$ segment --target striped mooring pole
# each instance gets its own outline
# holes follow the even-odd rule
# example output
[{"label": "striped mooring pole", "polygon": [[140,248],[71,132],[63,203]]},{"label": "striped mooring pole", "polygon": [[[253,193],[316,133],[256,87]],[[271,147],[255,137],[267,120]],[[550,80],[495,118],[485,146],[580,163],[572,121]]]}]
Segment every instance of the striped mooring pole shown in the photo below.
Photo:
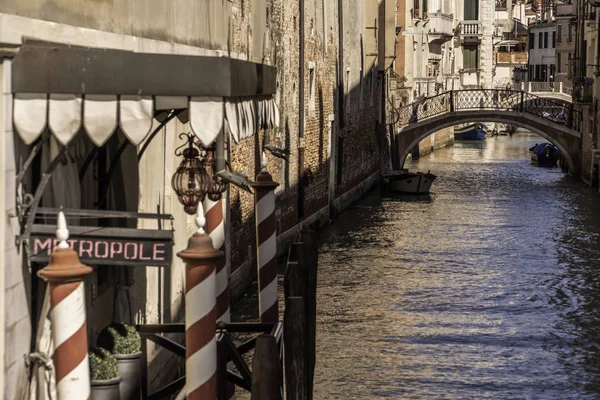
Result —
[{"label": "striped mooring pole", "polygon": [[[218,250],[223,251],[223,256],[217,259],[216,264],[216,321],[228,323],[231,321],[230,316],[229,284],[229,270],[225,252],[225,224],[223,208],[225,202],[221,199],[216,202],[206,198],[204,202],[206,222],[206,232],[211,239],[214,247]],[[227,399],[235,399],[235,385],[228,381],[227,390]],[[229,362],[231,370],[233,367],[233,363]]]},{"label": "striped mooring pole", "polygon": [[206,223],[205,229],[207,234],[211,238],[214,248],[223,252],[223,256],[216,260],[216,308],[217,322],[222,321],[228,323],[230,322],[229,283],[229,274],[225,252],[225,224],[223,212],[223,200],[219,200],[215,202],[207,198],[204,202]]},{"label": "striped mooring pole", "polygon": [[256,228],[258,271],[259,308],[260,322],[271,322],[276,323],[278,319],[278,300],[276,228],[275,209],[275,189],[279,184],[273,181],[272,177],[267,170],[267,162],[265,153],[263,151],[261,164],[262,168],[255,181],[250,186],[254,189]]},{"label": "striped mooring pole", "polygon": [[61,210],[58,216],[56,236],[60,242],[51,255],[50,264],[38,272],[38,276],[50,284],[50,293],[51,309],[50,313],[52,338],[54,343],[54,353],[53,358],[55,369],[58,400],[89,399],[91,394],[88,352],[85,296],[83,278],[92,271],[91,267],[81,264],[78,255],[68,244],[69,232],[67,228],[65,216]]},{"label": "striped mooring pole", "polygon": [[199,229],[189,240],[187,248],[177,254],[186,264],[185,300],[186,352],[186,396],[187,400],[206,399],[216,399],[217,393],[216,371],[217,367],[217,347],[215,338],[217,313],[216,302],[216,279],[215,266],[218,259],[223,256],[223,252],[215,249],[212,240],[204,231],[205,223],[204,210],[200,201],[197,208],[196,223]]}]

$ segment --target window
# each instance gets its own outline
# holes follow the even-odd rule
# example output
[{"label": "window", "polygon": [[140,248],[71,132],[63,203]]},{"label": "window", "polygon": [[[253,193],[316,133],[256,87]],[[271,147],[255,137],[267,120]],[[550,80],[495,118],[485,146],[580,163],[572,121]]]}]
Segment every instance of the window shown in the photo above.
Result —
[{"label": "window", "polygon": [[544,48],[548,48],[548,32],[544,32]]},{"label": "window", "polygon": [[529,36],[529,47],[530,49],[534,49],[535,47],[535,37],[534,33],[530,33]]},{"label": "window", "polygon": [[535,65],[535,81],[539,81],[541,76],[541,65],[537,64],[539,65]]},{"label": "window", "polygon": [[[414,0],[414,10],[418,12],[419,8],[420,10],[419,4],[419,0]],[[416,13],[415,16],[418,16],[418,13]]]},{"label": "window", "polygon": [[552,38],[551,47],[554,48],[555,48],[556,38],[556,32],[554,32],[556,31],[552,32]]},{"label": "window", "polygon": [[534,65],[529,65],[529,80],[533,80],[534,76]]},{"label": "window", "polygon": [[423,13],[423,17],[425,17],[425,13],[427,13],[428,9],[428,0],[423,0],[422,9]]},{"label": "window", "polygon": [[568,33],[567,42],[570,43],[572,42],[572,36],[573,26],[569,24],[568,27]]},{"label": "window", "polygon": [[556,66],[554,65],[549,65],[549,81],[553,82],[555,78],[555,70]]},{"label": "window", "polygon": [[539,49],[543,48],[543,36],[541,31],[538,36],[538,47]]},{"label": "window", "polygon": [[479,0],[464,0],[464,20],[478,20],[478,12]]},{"label": "window", "polygon": [[478,61],[479,51],[478,46],[463,46],[463,69],[470,70],[478,69]]},{"label": "window", "polygon": [[562,72],[562,66],[561,53],[559,52],[557,52],[557,72],[560,73]]},{"label": "window", "polygon": [[559,24],[557,27],[557,43],[562,43],[562,24]]}]

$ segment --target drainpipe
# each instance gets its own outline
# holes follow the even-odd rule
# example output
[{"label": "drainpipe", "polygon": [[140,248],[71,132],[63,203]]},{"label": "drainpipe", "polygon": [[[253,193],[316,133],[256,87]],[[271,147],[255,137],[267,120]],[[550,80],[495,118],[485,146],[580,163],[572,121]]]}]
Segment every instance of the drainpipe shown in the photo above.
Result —
[{"label": "drainpipe", "polygon": [[379,76],[381,84],[380,103],[380,122],[378,128],[379,141],[380,145],[379,151],[380,157],[380,176],[383,172],[385,167],[386,157],[381,156],[383,149],[387,146],[386,133],[386,102],[387,98],[386,94],[387,90],[385,65],[386,61],[386,0],[379,0],[378,5],[379,9],[378,16],[378,24],[379,28],[378,33],[378,62]]},{"label": "drainpipe", "polygon": [[329,159],[329,183],[328,192],[329,218],[334,219],[337,213],[335,205],[338,168],[338,138],[341,130],[344,126],[344,94],[343,67],[344,63],[343,48],[343,0],[338,0],[338,61],[336,81],[337,87],[337,106],[334,112],[334,115],[330,116]]},{"label": "drainpipe", "polygon": [[305,106],[305,87],[304,83],[305,75],[305,58],[304,60],[305,48],[304,42],[305,36],[305,15],[304,4],[305,0],[299,0],[299,138],[304,138],[305,116],[304,110]]},{"label": "drainpipe", "polygon": [[338,47],[338,128],[342,130],[345,126],[344,103],[344,40],[343,6],[343,0],[338,0],[338,34],[339,38]]}]

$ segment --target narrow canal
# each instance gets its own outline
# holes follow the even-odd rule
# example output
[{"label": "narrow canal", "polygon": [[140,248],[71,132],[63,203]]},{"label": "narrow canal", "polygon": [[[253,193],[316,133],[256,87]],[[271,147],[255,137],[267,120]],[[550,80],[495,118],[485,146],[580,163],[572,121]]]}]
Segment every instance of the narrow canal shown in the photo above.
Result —
[{"label": "narrow canal", "polygon": [[568,178],[559,171],[530,166],[527,148],[543,140],[535,135],[518,134],[513,137],[488,138],[484,143],[458,143],[413,162],[410,168],[437,174],[430,200],[408,202],[398,197],[382,197],[376,190],[321,233],[318,298],[317,355],[315,399],[600,399],[600,196],[595,190]]}]

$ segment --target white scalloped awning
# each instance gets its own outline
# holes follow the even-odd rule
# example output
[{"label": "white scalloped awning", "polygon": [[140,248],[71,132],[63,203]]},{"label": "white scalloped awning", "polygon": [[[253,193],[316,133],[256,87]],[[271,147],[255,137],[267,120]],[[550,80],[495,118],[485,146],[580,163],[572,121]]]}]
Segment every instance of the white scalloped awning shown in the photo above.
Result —
[{"label": "white scalloped awning", "polygon": [[102,146],[114,132],[118,125],[131,142],[136,146],[143,141],[151,129],[154,109],[152,96],[123,96],[119,99],[114,95],[90,95],[83,97],[79,95],[59,94],[24,94],[16,93],[14,99],[13,122],[18,134],[26,144],[32,144],[47,127],[55,138],[63,145],[67,145],[82,128],[97,146]]},{"label": "white scalloped awning", "polygon": [[102,146],[116,130],[118,126],[134,146],[139,145],[150,133],[155,110],[188,107],[190,128],[206,148],[212,144],[223,129],[226,120],[232,137],[236,143],[253,135],[261,129],[279,127],[279,113],[274,98],[244,99],[224,99],[220,97],[191,97],[186,105],[186,97],[152,96],[81,95],[61,94],[27,94],[16,93],[14,97],[13,120],[17,133],[26,144],[31,144],[48,128],[55,138],[63,145],[67,145],[82,128],[96,146]]},{"label": "white scalloped awning", "polygon": [[279,111],[274,98],[268,99],[227,99],[225,106],[225,115],[232,138],[236,143],[255,134],[258,130],[279,127]]}]

